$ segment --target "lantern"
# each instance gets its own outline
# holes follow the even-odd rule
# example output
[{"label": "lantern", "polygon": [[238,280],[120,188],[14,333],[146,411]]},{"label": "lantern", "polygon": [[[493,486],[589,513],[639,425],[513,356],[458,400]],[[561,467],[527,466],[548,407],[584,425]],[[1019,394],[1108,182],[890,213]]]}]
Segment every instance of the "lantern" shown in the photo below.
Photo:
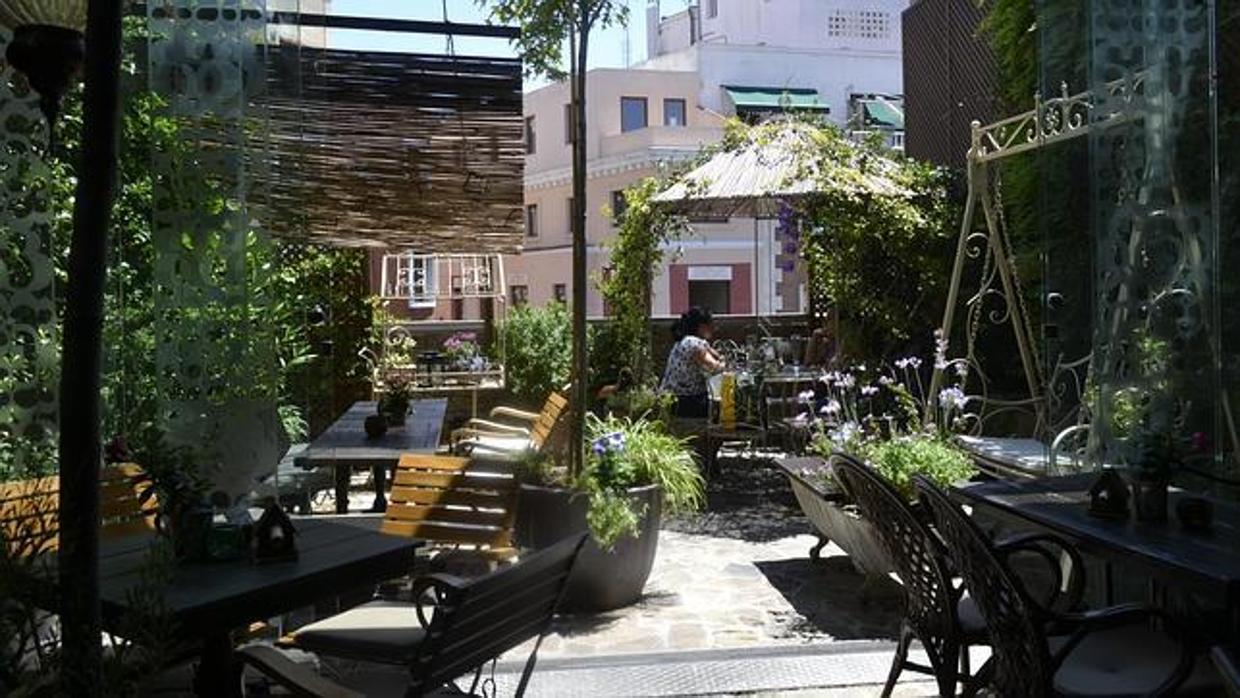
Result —
[{"label": "lantern", "polygon": [[0,26],[14,32],[6,52],[6,59],[15,69],[24,74],[41,98],[40,106],[50,125],[54,124],[60,109],[61,99],[82,70],[85,53],[84,31],[88,0],[0,0]]}]

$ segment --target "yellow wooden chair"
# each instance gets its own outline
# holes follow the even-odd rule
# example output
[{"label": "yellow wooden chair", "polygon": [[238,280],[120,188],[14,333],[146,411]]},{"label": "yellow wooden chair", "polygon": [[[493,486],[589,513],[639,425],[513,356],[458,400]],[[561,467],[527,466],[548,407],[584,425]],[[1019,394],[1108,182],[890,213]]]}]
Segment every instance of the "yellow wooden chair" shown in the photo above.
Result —
[{"label": "yellow wooden chair", "polygon": [[[491,411],[491,420],[474,419],[467,423],[465,427],[455,430],[452,435],[453,452],[462,455],[471,455],[485,459],[518,457],[530,451],[539,452],[547,450],[559,437],[569,405],[568,399],[558,392],[554,392],[549,395],[541,411],[536,413],[505,407],[498,407]],[[508,419],[500,423],[499,419]]]},{"label": "yellow wooden chair", "polygon": [[[58,510],[59,479],[56,475],[39,478],[0,483],[0,538],[14,556],[24,557],[57,550],[59,529]],[[101,471],[101,535],[106,538],[156,530],[158,503],[150,477],[136,464],[120,464],[106,467]]]},{"label": "yellow wooden chair", "polygon": [[487,472],[471,467],[471,459],[459,457],[405,454],[399,462],[381,529],[385,533],[427,540],[433,551],[468,549],[477,551],[490,560],[505,561],[516,557],[513,536],[516,508],[517,482],[511,474]]}]

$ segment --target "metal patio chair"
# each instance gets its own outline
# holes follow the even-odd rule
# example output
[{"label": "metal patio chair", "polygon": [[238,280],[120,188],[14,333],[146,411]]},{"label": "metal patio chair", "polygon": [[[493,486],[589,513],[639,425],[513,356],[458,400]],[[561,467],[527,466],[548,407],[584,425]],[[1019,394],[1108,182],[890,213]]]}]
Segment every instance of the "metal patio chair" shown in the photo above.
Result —
[{"label": "metal patio chair", "polygon": [[[453,685],[456,679],[473,674],[468,695],[475,695],[485,667],[502,654],[532,639],[536,640],[526,662],[515,695],[523,696],[535,667],[538,652],[560,602],[567,581],[587,535],[575,535],[488,576],[467,582],[447,575],[431,575],[418,581],[416,603],[372,602],[306,626],[283,638],[278,645],[357,661],[408,666],[411,676],[406,696],[424,696]],[[269,645],[254,645],[237,650],[243,660],[299,696],[349,698],[362,695],[312,672]]]},{"label": "metal patio chair", "polygon": [[1170,634],[1151,627],[1151,621],[1158,619],[1171,628],[1173,621],[1158,609],[1134,603],[1084,612],[1057,612],[1036,602],[1004,561],[1004,556],[969,517],[934,483],[918,474],[913,480],[957,570],[963,577],[981,613],[991,639],[992,656],[978,675],[996,694],[1009,698],[1038,698],[1061,695],[1142,695],[1147,696],[1184,695],[1191,689],[1202,690],[1201,695],[1220,695],[1223,689],[1204,672],[1193,673],[1195,657],[1189,646]]}]

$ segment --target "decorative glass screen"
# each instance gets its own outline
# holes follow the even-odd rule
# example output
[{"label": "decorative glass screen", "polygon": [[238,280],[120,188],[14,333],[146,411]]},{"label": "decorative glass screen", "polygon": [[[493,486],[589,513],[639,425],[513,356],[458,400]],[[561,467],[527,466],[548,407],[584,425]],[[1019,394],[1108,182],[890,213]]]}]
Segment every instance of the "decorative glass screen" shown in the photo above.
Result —
[{"label": "decorative glass screen", "polygon": [[[6,64],[0,75],[0,206],[0,480],[43,473],[55,467],[59,355],[56,331],[56,293],[52,251],[53,215],[54,200],[53,171],[44,157],[49,136],[38,106],[38,98]],[[0,55],[11,37],[0,31]]]}]

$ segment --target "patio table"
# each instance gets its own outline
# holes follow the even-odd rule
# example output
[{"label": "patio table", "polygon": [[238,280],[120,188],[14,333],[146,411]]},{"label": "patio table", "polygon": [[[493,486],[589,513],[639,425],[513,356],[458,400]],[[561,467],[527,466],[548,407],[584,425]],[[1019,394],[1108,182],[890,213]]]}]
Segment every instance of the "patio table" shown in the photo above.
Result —
[{"label": "patio table", "polygon": [[[1067,539],[1080,549],[1107,562],[1108,578],[1110,563],[1121,562],[1136,566],[1162,586],[1195,591],[1223,602],[1229,611],[1229,633],[1240,634],[1240,507],[1232,503],[1215,501],[1213,523],[1209,532],[1188,531],[1175,519],[1176,502],[1192,494],[1173,488],[1168,495],[1169,518],[1165,523],[1138,522],[1132,516],[1119,520],[1100,518],[1088,513],[1089,489],[1096,480],[1096,472],[1068,476],[1019,480],[1001,480],[960,485],[952,489],[953,496],[964,503],[985,508],[1003,519],[1052,531]],[[1109,595],[1111,585],[1109,577],[1106,584]]]},{"label": "patio table", "polygon": [[[231,633],[238,628],[301,608],[342,592],[407,574],[422,541],[379,533],[379,519],[360,517],[296,518],[298,557],[290,561],[254,563],[247,558],[226,562],[178,563],[166,585],[155,590],[172,623],[175,639],[189,648],[200,648],[200,661],[194,685],[196,695],[218,697],[240,696],[240,669],[234,658]],[[155,539],[154,534],[142,534],[102,541],[100,555],[101,610],[104,629],[123,636],[127,619],[133,614],[131,593],[149,567],[148,554]],[[47,604],[54,609],[54,599]]]},{"label": "patio table", "polygon": [[448,401],[443,398],[411,401],[412,412],[403,426],[390,426],[382,437],[370,439],[365,433],[364,420],[377,412],[377,403],[372,401],[355,402],[338,420],[311,442],[308,448],[294,460],[295,466],[304,468],[329,467],[334,468],[336,511],[342,514],[348,512],[348,492],[350,477],[356,468],[370,468],[374,474],[376,490],[375,510],[382,510],[386,505],[384,490],[387,470],[393,471],[403,453],[434,453],[438,447]]}]

